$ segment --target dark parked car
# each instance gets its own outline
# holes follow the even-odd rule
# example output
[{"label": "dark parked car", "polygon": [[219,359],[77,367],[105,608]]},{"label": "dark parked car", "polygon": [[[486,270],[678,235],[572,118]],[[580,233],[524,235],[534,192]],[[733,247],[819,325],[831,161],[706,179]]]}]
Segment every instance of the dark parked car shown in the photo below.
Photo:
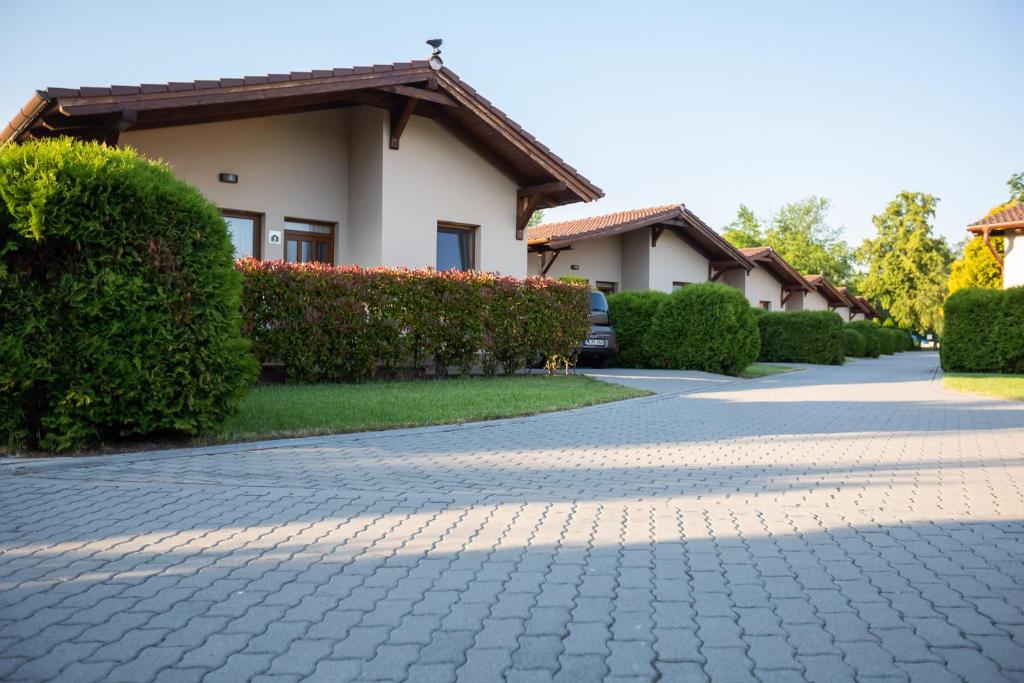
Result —
[{"label": "dark parked car", "polygon": [[590,293],[591,307],[591,332],[580,348],[578,360],[580,364],[590,364],[600,367],[607,367],[612,361],[617,350],[616,336],[609,317],[608,303],[603,292],[594,291]]}]

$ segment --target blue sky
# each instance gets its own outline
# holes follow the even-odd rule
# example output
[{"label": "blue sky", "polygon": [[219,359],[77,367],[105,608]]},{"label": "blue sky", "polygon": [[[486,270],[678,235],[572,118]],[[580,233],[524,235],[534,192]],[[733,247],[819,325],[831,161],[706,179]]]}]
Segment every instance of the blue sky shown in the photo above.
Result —
[{"label": "blue sky", "polygon": [[806,2],[457,2],[201,2],[131,3],[96,1],[48,3],[45,13],[24,2],[5,4],[0,33],[0,118],[9,119],[37,87],[126,84],[234,76],[401,61],[427,56],[426,38],[443,37],[446,64],[607,192],[598,204],[567,206],[549,213],[552,219],[681,201],[716,228],[730,221],[741,201],[764,215],[786,202],[817,193],[832,200],[831,223],[842,226],[853,245],[872,233],[871,218],[901,189],[927,191],[941,198],[935,227],[953,241],[961,239],[966,225],[1006,198],[1008,176],[1024,169],[1024,94],[1021,84],[1023,3],[1019,0]]}]

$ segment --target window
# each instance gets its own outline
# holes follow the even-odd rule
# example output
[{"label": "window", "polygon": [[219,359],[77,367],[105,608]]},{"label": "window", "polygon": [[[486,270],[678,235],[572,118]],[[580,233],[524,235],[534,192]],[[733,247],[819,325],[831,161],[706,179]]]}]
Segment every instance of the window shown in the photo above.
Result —
[{"label": "window", "polygon": [[692,283],[689,282],[673,281],[672,286],[672,291],[676,291]]},{"label": "window", "polygon": [[467,271],[476,269],[476,231],[478,226],[444,222],[438,222],[436,246],[436,268],[438,272],[452,270]]},{"label": "window", "polygon": [[251,257],[259,259],[261,254],[262,230],[262,214],[253,212],[222,209],[220,213],[227,224],[234,250],[235,258]]},{"label": "window", "polygon": [[771,302],[762,300],[763,301],[759,301],[759,307],[767,311],[771,311]]},{"label": "window", "polygon": [[334,234],[335,224],[323,221],[289,218],[284,219],[285,261],[298,263],[315,262],[333,265],[334,261]]},{"label": "window", "polygon": [[598,281],[595,284],[595,289],[601,292],[607,296],[608,295],[615,294],[617,290],[617,283],[614,282]]}]

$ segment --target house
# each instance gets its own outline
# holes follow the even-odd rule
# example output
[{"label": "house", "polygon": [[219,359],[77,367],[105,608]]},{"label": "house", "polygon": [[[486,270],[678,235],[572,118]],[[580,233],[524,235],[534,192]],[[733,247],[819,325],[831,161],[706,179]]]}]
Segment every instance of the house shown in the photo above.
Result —
[{"label": "house", "polygon": [[821,274],[812,274],[804,277],[815,291],[805,294],[803,306],[804,310],[830,310],[836,312],[845,323],[851,320],[851,309],[857,309],[859,305],[852,300],[846,288],[838,288]]},{"label": "house", "polygon": [[787,262],[772,247],[762,246],[738,250],[755,266],[750,270],[742,273],[737,270],[728,271],[722,280],[743,292],[752,306],[768,310],[804,310],[804,294],[814,291],[811,285]]},{"label": "house", "polygon": [[604,193],[451,71],[436,53],[427,61],[239,78],[108,87],[54,88],[38,91],[0,134],[0,144],[64,135],[136,149],[145,156],[167,161],[179,177],[194,185],[222,210],[231,230],[237,256],[357,265],[474,269],[526,276],[525,226],[535,209],[596,200]]},{"label": "house", "polygon": [[554,277],[575,276],[587,279],[593,287],[608,294],[628,290],[657,290],[669,292],[691,283],[719,280],[725,274],[735,271],[745,273],[754,266],[750,261],[682,204],[670,204],[540,225],[530,228],[528,234],[529,253],[528,274]]},{"label": "house", "polygon": [[[968,230],[977,236],[981,236],[993,257],[999,263],[1002,270],[1004,289],[1024,285],[1024,202],[1018,202],[968,226]],[[1002,236],[1004,240],[1004,254],[1000,255],[990,243],[990,236]]]},{"label": "house", "polygon": [[870,319],[877,319],[879,316],[877,312],[864,297],[852,294],[846,287],[838,287],[838,291],[847,298],[850,304],[848,311],[848,320],[851,321]]}]

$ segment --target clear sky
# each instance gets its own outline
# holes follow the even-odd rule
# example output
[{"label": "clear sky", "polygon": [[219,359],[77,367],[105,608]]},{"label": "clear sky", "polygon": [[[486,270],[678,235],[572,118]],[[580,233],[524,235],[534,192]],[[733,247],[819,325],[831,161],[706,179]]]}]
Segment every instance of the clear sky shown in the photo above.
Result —
[{"label": "clear sky", "polygon": [[549,213],[549,220],[682,201],[715,228],[730,221],[741,201],[763,215],[783,204],[815,193],[832,199],[831,223],[843,226],[853,245],[872,232],[871,219],[901,189],[926,191],[940,197],[937,231],[956,242],[967,224],[1007,197],[1006,179],[1024,168],[1024,0],[789,2],[436,2],[170,1],[165,2],[51,1],[42,8],[31,3],[0,0],[0,119],[9,120],[38,87],[127,84],[235,76],[404,61],[428,56],[427,38],[443,37],[446,64],[607,192],[598,204],[567,206]]}]

